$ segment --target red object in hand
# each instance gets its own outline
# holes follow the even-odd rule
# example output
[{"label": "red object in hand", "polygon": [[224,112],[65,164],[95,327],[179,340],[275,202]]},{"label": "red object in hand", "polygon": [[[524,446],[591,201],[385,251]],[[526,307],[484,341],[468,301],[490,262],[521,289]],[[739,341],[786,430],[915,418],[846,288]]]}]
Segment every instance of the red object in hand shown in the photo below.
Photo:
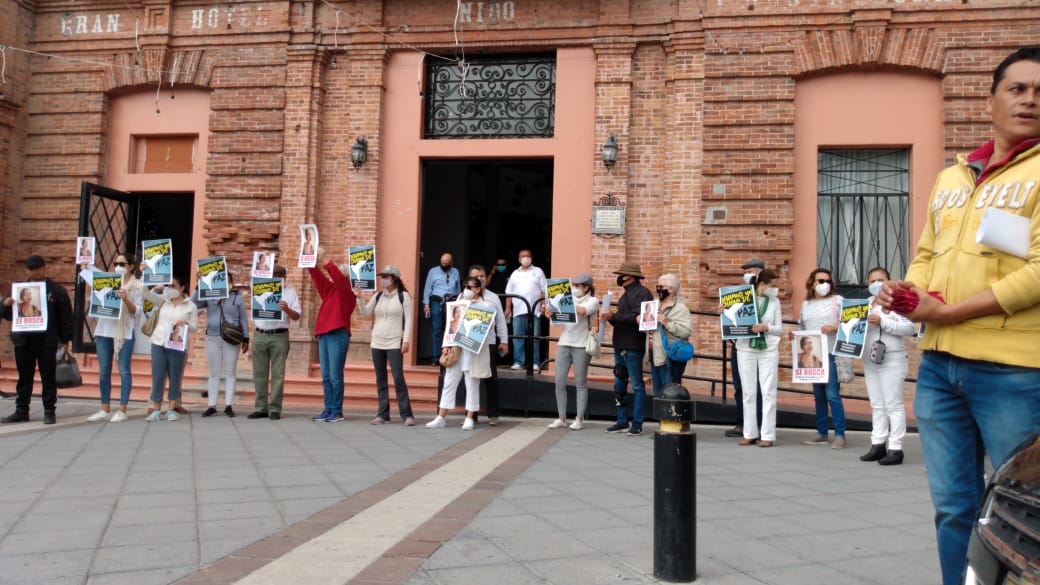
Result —
[{"label": "red object in hand", "polygon": [[[913,291],[901,288],[898,288],[893,291],[891,309],[896,312],[905,315],[913,312],[917,307],[920,300],[917,295]],[[928,291],[928,295],[945,304],[945,299],[939,291]]]}]

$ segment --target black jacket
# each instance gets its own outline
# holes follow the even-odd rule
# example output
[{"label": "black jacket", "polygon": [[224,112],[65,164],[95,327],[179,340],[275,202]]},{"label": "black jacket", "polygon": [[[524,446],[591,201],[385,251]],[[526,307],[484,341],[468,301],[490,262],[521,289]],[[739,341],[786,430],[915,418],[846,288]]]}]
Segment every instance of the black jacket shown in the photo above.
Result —
[{"label": "black jacket", "polygon": [[[71,301],[66,289],[48,278],[46,281],[48,326],[46,331],[38,332],[11,332],[11,338],[14,346],[17,347],[26,345],[30,336],[44,336],[47,343],[56,345],[71,341],[73,336],[73,311]],[[0,311],[0,317],[9,321],[13,320],[13,307],[5,306]]]},{"label": "black jacket", "polygon": [[640,280],[635,280],[629,285],[618,301],[617,311],[608,319],[613,327],[612,342],[614,349],[628,350],[645,352],[645,333],[639,330],[640,303],[653,300],[653,296],[649,290],[642,285]]}]

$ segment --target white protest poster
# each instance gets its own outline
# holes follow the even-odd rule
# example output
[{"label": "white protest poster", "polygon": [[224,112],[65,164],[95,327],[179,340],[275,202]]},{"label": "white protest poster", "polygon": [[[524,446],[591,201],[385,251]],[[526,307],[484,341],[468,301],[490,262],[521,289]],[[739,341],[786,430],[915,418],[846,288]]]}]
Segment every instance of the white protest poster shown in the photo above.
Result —
[{"label": "white protest poster", "polygon": [[792,343],[792,383],[827,383],[829,378],[829,361],[827,355],[827,336],[818,330],[811,331],[795,331]]},{"label": "white protest poster", "polygon": [[640,305],[639,331],[651,331],[656,330],[658,325],[657,318],[660,300],[653,300],[651,301],[643,301]]},{"label": "white protest poster", "polygon": [[186,351],[188,325],[184,324],[179,326],[172,324],[170,326],[163,347],[179,351]]},{"label": "white protest poster", "polygon": [[258,278],[271,278],[273,274],[273,270],[275,263],[276,254],[273,252],[263,252],[257,251],[253,253],[253,260],[251,272],[251,277]]},{"label": "white protest poster", "polygon": [[45,282],[24,282],[12,284],[12,296],[13,300],[12,313],[12,332],[33,332],[46,331],[48,323]]},{"label": "white protest poster", "polygon": [[445,305],[446,324],[444,336],[442,342],[442,346],[449,347],[457,345],[454,340],[457,333],[460,327],[463,323],[464,317],[470,301],[463,300],[450,302]]},{"label": "white protest poster", "polygon": [[301,268],[311,268],[316,267],[317,259],[317,251],[319,247],[319,236],[316,224],[301,224],[299,227],[301,240],[301,244],[298,265]]},{"label": "white protest poster", "polygon": [[96,245],[96,239],[93,237],[78,237],[77,242],[76,263],[90,265],[94,264]]}]

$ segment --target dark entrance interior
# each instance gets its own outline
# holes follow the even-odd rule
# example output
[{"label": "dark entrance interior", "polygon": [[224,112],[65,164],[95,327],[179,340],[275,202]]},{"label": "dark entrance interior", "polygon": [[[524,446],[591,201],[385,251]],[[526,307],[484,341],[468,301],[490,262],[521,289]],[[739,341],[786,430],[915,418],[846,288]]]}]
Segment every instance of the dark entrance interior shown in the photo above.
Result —
[{"label": "dark entrance interior", "polygon": [[133,244],[139,257],[140,241],[151,239],[168,238],[173,239],[174,274],[191,279],[196,270],[191,251],[193,231],[194,193],[133,193],[139,197],[140,210],[137,239]]},{"label": "dark entrance interior", "polygon": [[[519,250],[531,249],[535,264],[551,275],[551,250],[553,161],[549,159],[497,159],[493,160],[427,160],[422,163],[422,218],[420,240],[420,273],[422,281],[416,284],[417,298],[421,296],[426,274],[431,267],[436,266],[442,253],[451,251],[461,274],[472,264],[482,264],[491,270],[497,258],[506,258],[509,273],[518,266]],[[431,350],[430,323],[420,318],[418,359],[429,359]]]}]

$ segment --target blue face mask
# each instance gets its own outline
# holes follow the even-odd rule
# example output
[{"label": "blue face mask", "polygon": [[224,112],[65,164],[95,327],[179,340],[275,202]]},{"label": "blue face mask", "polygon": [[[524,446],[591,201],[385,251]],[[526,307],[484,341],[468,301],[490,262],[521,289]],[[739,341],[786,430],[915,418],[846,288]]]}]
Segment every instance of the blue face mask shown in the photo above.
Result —
[{"label": "blue face mask", "polygon": [[506,266],[502,265],[496,265],[496,271],[501,273],[506,271]]}]

